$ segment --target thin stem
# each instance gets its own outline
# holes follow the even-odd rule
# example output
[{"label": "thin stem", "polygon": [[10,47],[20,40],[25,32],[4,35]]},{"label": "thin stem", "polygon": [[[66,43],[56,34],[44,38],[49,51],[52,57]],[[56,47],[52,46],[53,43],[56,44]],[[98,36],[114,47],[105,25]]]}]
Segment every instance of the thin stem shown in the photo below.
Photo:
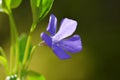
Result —
[{"label": "thin stem", "polygon": [[32,32],[35,30],[31,30],[34,26],[35,28],[37,24],[35,23],[33,23],[31,27],[29,36],[28,37],[26,45],[25,51],[24,55],[25,53],[23,60],[23,66],[25,66],[26,61],[27,61],[29,49],[32,37]]},{"label": "thin stem", "polygon": [[34,47],[32,48],[29,60],[27,61],[25,66],[24,68],[26,71],[32,59],[33,54],[35,50],[37,47],[38,46],[40,45],[34,45],[36,46],[32,46]]},{"label": "thin stem", "polygon": [[11,33],[11,43],[10,56],[10,73],[14,72],[13,71],[13,69],[14,65],[13,67],[14,58],[13,60],[15,54],[15,62],[16,60],[15,65],[15,69],[14,67],[15,71],[15,72],[20,69],[18,69],[19,67],[19,50],[18,46],[19,48],[18,39],[18,34],[15,23],[12,12],[10,12],[9,15],[10,24],[11,30],[10,29]]},{"label": "thin stem", "polygon": [[36,48],[41,46],[45,46],[47,45],[43,42],[45,41],[42,41],[38,44],[34,45],[31,51],[30,57],[28,61],[27,61],[25,66],[24,69],[24,70],[28,70],[26,69],[28,68],[30,63],[32,59],[33,54]]},{"label": "thin stem", "polygon": [[[11,34],[11,41],[10,54],[10,74],[12,74],[13,62],[14,64],[13,60],[14,62],[14,57],[13,59],[14,53],[14,42],[13,44],[14,40],[13,35],[13,30],[12,29],[10,30]],[[12,28],[12,22],[10,16],[9,17],[11,25]]]},{"label": "thin stem", "polygon": [[26,46],[24,55],[23,62],[23,66],[25,64],[28,56],[29,46],[30,46],[31,38],[31,36],[32,38],[31,33],[28,37]]}]

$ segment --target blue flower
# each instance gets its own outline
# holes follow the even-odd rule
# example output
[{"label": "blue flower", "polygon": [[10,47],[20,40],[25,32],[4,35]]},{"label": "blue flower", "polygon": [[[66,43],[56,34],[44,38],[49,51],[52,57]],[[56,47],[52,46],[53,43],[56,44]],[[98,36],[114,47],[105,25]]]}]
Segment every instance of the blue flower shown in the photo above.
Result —
[{"label": "blue flower", "polygon": [[71,36],[75,31],[77,27],[77,22],[74,20],[66,18],[62,20],[61,25],[60,23],[60,28],[57,33],[56,29],[57,31],[57,19],[52,13],[49,20],[49,23],[47,29],[47,31],[51,34],[49,35],[43,32],[41,33],[41,37],[46,44],[51,48],[52,48],[53,51],[56,55],[57,56],[61,59],[67,59],[72,57],[68,54],[68,52],[73,53],[74,53],[78,52],[82,50],[82,45],[81,40],[79,36],[80,35],[73,35],[72,37],[68,38],[67,37]]}]

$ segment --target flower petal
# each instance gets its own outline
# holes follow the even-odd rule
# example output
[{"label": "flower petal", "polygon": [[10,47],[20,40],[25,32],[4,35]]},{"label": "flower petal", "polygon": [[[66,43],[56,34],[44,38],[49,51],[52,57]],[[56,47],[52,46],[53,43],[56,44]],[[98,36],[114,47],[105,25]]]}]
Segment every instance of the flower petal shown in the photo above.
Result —
[{"label": "flower petal", "polygon": [[61,40],[59,43],[60,47],[61,47],[65,50],[69,52],[74,53],[78,52],[82,50],[82,43],[80,38],[79,35],[75,35],[71,37],[72,38]]},{"label": "flower petal", "polygon": [[64,50],[56,45],[53,45],[53,50],[56,55],[57,56],[61,59],[63,59],[61,60],[67,59],[72,57],[64,51],[62,51]]},{"label": "flower petal", "polygon": [[55,35],[56,31],[57,22],[57,18],[52,14],[50,16],[49,23],[47,29],[48,32],[50,32],[51,36]]},{"label": "flower petal", "polygon": [[53,36],[53,40],[54,39],[59,41],[71,35],[75,32],[77,25],[77,21],[70,19],[66,18],[62,21],[59,31],[55,34],[57,35]]},{"label": "flower petal", "polygon": [[52,47],[52,40],[50,36],[43,32],[44,33],[41,33],[40,37],[41,35],[41,37],[49,47]]}]

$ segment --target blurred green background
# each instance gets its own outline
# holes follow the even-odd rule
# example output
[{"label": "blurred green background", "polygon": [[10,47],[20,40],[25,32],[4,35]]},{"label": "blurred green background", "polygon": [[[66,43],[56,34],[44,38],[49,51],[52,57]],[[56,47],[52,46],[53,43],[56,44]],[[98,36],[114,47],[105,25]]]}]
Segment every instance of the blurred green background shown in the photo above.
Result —
[{"label": "blurred green background", "polygon": [[[59,60],[54,54],[50,48],[46,47],[41,47],[37,48],[33,57],[33,59],[29,68],[29,69],[34,70],[43,74],[46,78],[46,80],[120,80],[120,28],[120,7],[119,0],[55,0],[54,4],[51,11],[49,13],[38,25],[36,30],[33,35],[32,43],[35,44],[39,43],[41,40],[39,36],[42,31],[45,31],[48,23],[49,15],[52,13],[56,15],[59,23],[61,19],[66,17],[77,20],[78,21],[78,25],[77,30],[75,33],[80,35],[82,39],[83,49],[80,53],[76,54],[72,54],[72,59],[64,60]],[[29,2],[29,0],[23,0],[22,4],[17,9],[13,9],[15,20],[16,20],[17,28],[20,34],[24,32],[28,34],[32,20],[32,16],[30,7]],[[10,35],[10,32],[8,16],[4,13],[0,13],[0,46],[2,46],[6,51],[9,58]],[[0,66],[0,80],[4,80],[4,76],[5,74],[3,70],[3,67]]]}]

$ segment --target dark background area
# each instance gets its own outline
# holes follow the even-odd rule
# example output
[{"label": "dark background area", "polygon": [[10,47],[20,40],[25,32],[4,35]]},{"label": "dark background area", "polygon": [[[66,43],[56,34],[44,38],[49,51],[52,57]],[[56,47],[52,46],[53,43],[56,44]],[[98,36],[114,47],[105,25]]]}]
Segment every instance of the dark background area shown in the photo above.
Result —
[{"label": "dark background area", "polygon": [[[41,47],[36,50],[31,63],[30,68],[31,69],[41,73],[46,77],[46,80],[120,80],[120,28],[120,1],[118,0],[55,0],[54,4],[51,10],[47,16],[40,22],[39,22],[36,30],[33,35],[33,38],[32,43],[35,44],[40,42],[41,41],[39,36],[41,32],[45,30],[47,26],[49,18],[49,15],[52,13],[56,15],[60,24],[61,19],[67,17],[75,20],[78,21],[78,26],[76,31],[75,34],[79,34],[81,37],[83,46],[83,50],[79,53],[75,54],[72,54],[72,59],[66,60],[59,60],[54,54],[50,48],[46,47]],[[28,33],[29,31],[32,20],[32,16],[30,7],[29,2],[29,0],[23,0],[22,4],[17,9],[13,9],[14,16],[16,21],[17,28],[20,34],[24,32],[24,33]],[[0,46],[2,46],[6,51],[9,58],[10,33],[9,22],[8,17],[5,13],[0,13]],[[1,71],[2,67],[0,70],[0,77],[2,78],[4,71]]]}]

